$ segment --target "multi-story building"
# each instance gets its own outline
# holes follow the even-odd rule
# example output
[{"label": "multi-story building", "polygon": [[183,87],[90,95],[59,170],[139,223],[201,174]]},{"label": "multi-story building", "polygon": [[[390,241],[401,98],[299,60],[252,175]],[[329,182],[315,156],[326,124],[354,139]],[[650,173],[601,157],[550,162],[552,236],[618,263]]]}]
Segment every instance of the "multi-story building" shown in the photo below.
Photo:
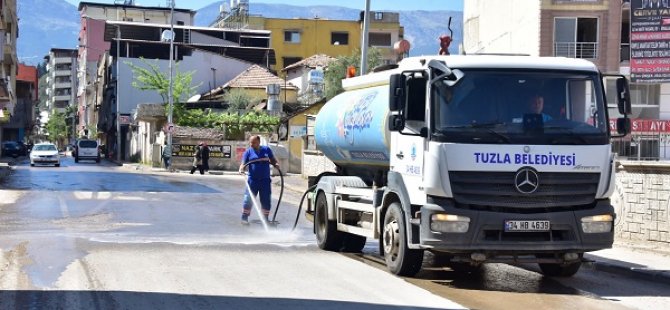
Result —
[{"label": "multi-story building", "polygon": [[36,119],[35,108],[38,98],[38,75],[36,67],[19,64],[16,79],[16,94],[17,102],[11,117],[8,123],[4,124],[3,129],[3,136],[5,140],[9,140],[27,143],[31,141],[31,137],[34,132],[34,127]]},{"label": "multi-story building", "polygon": [[14,112],[14,108],[16,104],[16,75],[18,63],[16,45],[18,34],[17,0],[4,0],[0,2],[0,141],[4,141],[2,133],[3,124],[8,122],[10,117]]},{"label": "multi-story building", "polygon": [[[271,48],[276,52],[277,64],[271,68],[278,71],[313,55],[322,54],[334,57],[345,55],[350,55],[361,47],[361,40],[364,12],[361,12],[359,20],[333,20],[318,18],[296,18],[292,19],[278,18],[268,18],[260,16],[248,16],[248,11],[240,8],[223,13],[211,26],[221,28],[236,28],[259,29],[271,31]],[[396,63],[398,57],[395,53],[393,47],[396,42],[403,39],[404,29],[399,22],[399,13],[393,12],[370,12],[369,37],[369,46],[377,48],[381,51],[384,64]]]},{"label": "multi-story building", "polygon": [[[135,1],[117,1],[113,4],[86,2],[80,2],[79,7],[81,25],[79,34],[78,85],[77,93],[79,122],[77,128],[80,135],[88,135],[97,122],[97,117],[95,104],[96,92],[96,76],[100,59],[110,48],[110,42],[104,40],[105,25],[107,21],[116,21],[145,24],[162,25],[163,29],[153,28],[158,31],[169,28],[171,10],[168,6],[164,7],[135,5]],[[196,12],[192,10],[175,8],[173,16],[176,25],[193,25]],[[127,33],[122,35],[128,37]]]},{"label": "multi-story building", "polygon": [[[586,59],[594,63],[603,73],[630,75],[631,71],[630,52],[631,10],[631,1],[591,0],[551,0],[529,1],[500,0],[496,1],[470,0],[464,2],[463,48],[466,53],[500,53],[523,54],[534,56],[557,56]],[[637,81],[633,79],[630,84],[633,109],[633,136],[625,141],[623,150],[619,145],[615,145],[620,155],[642,158],[670,158],[670,143],[663,144],[658,142],[668,141],[670,132],[670,84],[651,81]],[[619,117],[615,101],[609,103],[609,115],[611,119]],[[653,121],[659,121],[661,131],[649,132]],[[654,5],[659,11],[666,1],[659,1]],[[659,27],[655,31],[666,33],[665,38],[668,32]],[[639,0],[640,5],[645,1]],[[614,86],[607,85],[608,89]]]},{"label": "multi-story building", "polygon": [[75,49],[69,49],[53,48],[45,58],[47,66],[47,87],[46,91],[47,95],[46,106],[50,115],[57,112],[61,113],[65,113],[67,108],[71,106],[76,106],[77,72],[77,63],[78,51]]}]

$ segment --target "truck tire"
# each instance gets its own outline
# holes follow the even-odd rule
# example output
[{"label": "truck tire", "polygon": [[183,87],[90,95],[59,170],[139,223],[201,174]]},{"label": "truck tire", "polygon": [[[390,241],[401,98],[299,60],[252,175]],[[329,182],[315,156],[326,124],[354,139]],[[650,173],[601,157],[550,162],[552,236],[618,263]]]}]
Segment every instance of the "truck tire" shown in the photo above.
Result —
[{"label": "truck tire", "polygon": [[420,250],[410,249],[407,242],[406,235],[406,225],[401,206],[399,202],[394,202],[389,207],[384,216],[384,219],[380,243],[383,243],[384,257],[387,267],[391,273],[401,276],[414,276],[421,268],[424,251]]},{"label": "truck tire", "polygon": [[331,251],[338,251],[342,246],[342,235],[337,229],[335,221],[328,220],[327,203],[326,198],[324,193],[320,192],[317,196],[315,207],[315,213],[314,220],[317,242],[320,249]]},{"label": "truck tire", "polygon": [[542,263],[538,264],[543,274],[544,275],[550,277],[571,277],[577,273],[581,266],[581,262],[577,262],[568,264],[548,263]]},{"label": "truck tire", "polygon": [[343,244],[342,251],[350,253],[360,253],[364,247],[366,243],[366,237],[361,236],[349,233],[342,233],[342,240]]}]

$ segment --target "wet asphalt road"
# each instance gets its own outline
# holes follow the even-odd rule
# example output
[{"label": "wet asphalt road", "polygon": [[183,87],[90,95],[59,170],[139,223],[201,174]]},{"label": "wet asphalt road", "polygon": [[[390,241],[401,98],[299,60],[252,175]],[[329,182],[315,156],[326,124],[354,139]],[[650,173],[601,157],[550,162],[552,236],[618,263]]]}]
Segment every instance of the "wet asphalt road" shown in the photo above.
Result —
[{"label": "wet asphalt road", "polygon": [[285,309],[318,308],[389,309],[413,306],[423,309],[465,307],[487,309],[567,309],[670,308],[670,287],[590,270],[586,266],[575,278],[555,280],[543,277],[534,266],[486,265],[480,273],[456,273],[446,268],[430,268],[430,255],[426,256],[425,269],[415,279],[403,279],[392,276],[385,271],[376,252],[377,242],[368,242],[363,254],[341,254],[320,251],[315,245],[310,223],[301,218],[297,230],[290,230],[296,215],[299,193],[287,191],[277,217],[280,225],[266,233],[259,223],[244,228],[239,224],[240,204],[244,190],[242,177],[156,173],[139,173],[104,162],[100,164],[82,162],[77,165],[68,157],[61,167],[29,167],[25,161],[16,167],[12,175],[0,183],[0,308],[176,308]]}]

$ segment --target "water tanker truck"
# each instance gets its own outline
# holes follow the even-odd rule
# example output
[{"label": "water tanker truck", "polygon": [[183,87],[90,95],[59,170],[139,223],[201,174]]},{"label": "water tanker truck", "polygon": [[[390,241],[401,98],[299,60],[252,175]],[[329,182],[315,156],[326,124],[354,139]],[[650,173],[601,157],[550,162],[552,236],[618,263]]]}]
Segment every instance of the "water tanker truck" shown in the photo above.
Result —
[{"label": "water tanker truck", "polygon": [[[610,139],[614,135],[626,135],[630,130],[630,101],[626,77],[602,75],[593,63],[578,59],[522,56],[456,55],[406,58],[391,68],[342,81],[344,92],[327,102],[316,117],[314,132],[317,148],[336,165],[336,172],[321,175],[315,185],[307,212],[313,215],[316,238],[319,248],[336,251],[361,251],[368,238],[379,240],[379,249],[390,272],[399,275],[413,276],[420,270],[426,250],[432,252],[434,262],[474,268],[488,262],[537,263],[547,276],[570,276],[576,273],[584,260],[583,253],[612,247],[615,214],[609,198],[614,189],[615,171]],[[623,116],[610,123],[609,112]],[[608,97],[611,101],[612,111],[608,111]]]}]

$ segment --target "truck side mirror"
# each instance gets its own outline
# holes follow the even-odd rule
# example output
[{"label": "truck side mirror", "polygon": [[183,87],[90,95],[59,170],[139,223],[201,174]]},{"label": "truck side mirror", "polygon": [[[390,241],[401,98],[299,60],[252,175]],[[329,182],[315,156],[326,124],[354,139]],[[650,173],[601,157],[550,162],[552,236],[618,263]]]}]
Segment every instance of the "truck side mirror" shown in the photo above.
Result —
[{"label": "truck side mirror", "polygon": [[399,115],[395,114],[397,115],[389,115],[388,122],[389,131],[396,131],[401,132],[405,127],[405,120],[403,116]]},{"label": "truck side mirror", "polygon": [[624,136],[629,134],[630,132],[631,134],[631,121],[628,117],[624,117],[622,118],[618,118],[616,128],[617,126],[617,133]]},{"label": "truck side mirror", "polygon": [[394,74],[390,76],[389,95],[389,111],[401,111],[405,109],[406,103],[406,97],[405,93],[406,85],[406,78],[404,74]]},{"label": "truck side mirror", "polygon": [[617,100],[618,110],[620,114],[625,115],[630,115],[632,112],[631,102],[630,97],[630,93],[628,83],[625,77],[621,77],[616,80],[617,96]]}]

